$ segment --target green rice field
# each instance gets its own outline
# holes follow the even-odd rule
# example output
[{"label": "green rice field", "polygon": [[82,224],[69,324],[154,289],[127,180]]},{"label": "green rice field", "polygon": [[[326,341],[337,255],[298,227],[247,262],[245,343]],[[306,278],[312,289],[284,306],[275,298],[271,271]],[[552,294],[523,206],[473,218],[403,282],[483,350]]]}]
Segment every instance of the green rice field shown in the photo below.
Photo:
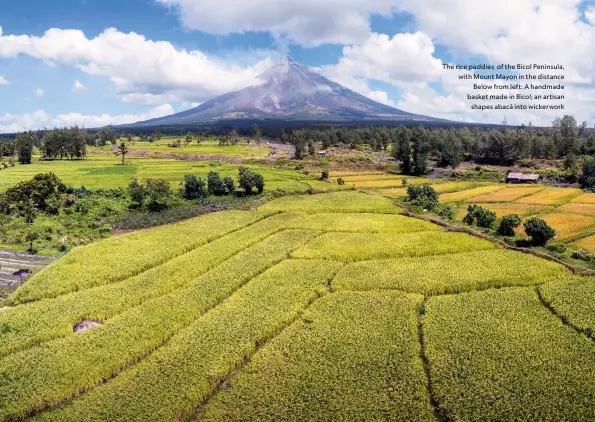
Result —
[{"label": "green rice field", "polygon": [[585,421],[594,420],[595,390],[595,279],[575,275],[565,266],[462,233],[449,232],[429,222],[407,217],[392,199],[348,189],[342,192],[283,196],[252,210],[217,212],[167,226],[129,233],[77,248],[38,273],[9,297],[0,313],[0,421],[46,421],[387,421]]}]

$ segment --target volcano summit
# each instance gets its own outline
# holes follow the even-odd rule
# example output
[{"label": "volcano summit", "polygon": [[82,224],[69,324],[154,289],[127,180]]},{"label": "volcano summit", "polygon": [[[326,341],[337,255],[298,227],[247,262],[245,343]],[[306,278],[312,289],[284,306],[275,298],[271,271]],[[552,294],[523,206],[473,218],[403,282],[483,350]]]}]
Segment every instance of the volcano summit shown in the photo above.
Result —
[{"label": "volcano summit", "polygon": [[238,91],[228,93],[208,101],[194,108],[172,115],[127,125],[125,127],[198,125],[235,120],[257,120],[341,122],[390,121],[417,121],[424,122],[441,120],[413,114],[379,103],[345,88],[310,70],[288,56],[281,62],[259,76],[262,84],[248,87]]}]

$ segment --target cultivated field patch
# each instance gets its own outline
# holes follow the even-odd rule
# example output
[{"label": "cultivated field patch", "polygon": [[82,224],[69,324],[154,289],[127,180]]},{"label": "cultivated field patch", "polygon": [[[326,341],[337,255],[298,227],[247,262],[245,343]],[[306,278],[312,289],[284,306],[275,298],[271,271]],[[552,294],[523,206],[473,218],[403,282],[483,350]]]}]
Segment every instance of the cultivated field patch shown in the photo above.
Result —
[{"label": "cultivated field patch", "polygon": [[572,202],[559,207],[559,210],[574,213],[587,215],[595,217],[595,204],[591,204],[579,203]]},{"label": "cultivated field patch", "polygon": [[[542,219],[549,225],[555,229],[557,233],[556,240],[568,240],[595,229],[595,218],[584,215],[572,213],[557,212],[538,216]],[[517,229],[517,233],[521,236],[526,236],[522,225]]]},{"label": "cultivated field patch", "polygon": [[200,413],[198,418],[202,421],[246,421],[312,420],[323,421],[350,420],[390,420],[433,421],[433,414],[427,394],[427,387],[419,351],[416,316],[422,298],[394,292],[358,292],[329,295],[321,299],[308,309],[300,319],[255,355],[251,363],[230,382],[227,388],[216,395]]},{"label": "cultivated field patch", "polygon": [[319,213],[306,216],[299,219],[293,219],[286,224],[288,228],[315,230],[322,231],[355,232],[376,233],[399,233],[406,232],[437,231],[441,230],[439,226],[420,220],[407,217],[402,215],[390,214],[356,213],[342,213],[338,214],[326,213]]},{"label": "cultivated field patch", "polygon": [[[496,213],[497,218],[501,218],[507,215],[516,214],[522,217],[549,211],[555,209],[552,207],[537,205],[532,205],[508,203],[504,204],[492,203],[478,203],[477,205],[490,210]],[[467,213],[467,204],[458,208],[457,213],[457,218],[462,219]]]},{"label": "cultivated field patch", "polygon": [[595,252],[595,235],[592,235],[578,240],[574,243],[579,247],[591,252]]},{"label": "cultivated field patch", "polygon": [[595,193],[583,193],[582,195],[578,196],[570,201],[574,203],[595,204]]},{"label": "cultivated field patch", "polygon": [[557,188],[546,188],[535,194],[517,200],[517,203],[543,205],[559,205],[569,201],[578,196],[583,194],[582,189],[570,188]]},{"label": "cultivated field patch", "polygon": [[333,283],[333,288],[339,291],[352,290],[392,289],[428,295],[444,294],[486,289],[492,287],[501,287],[519,285],[533,285],[565,276],[569,272],[564,266],[529,255],[507,250],[489,250],[474,252],[416,258],[406,258],[366,261],[349,264],[340,271]]},{"label": "cultivated field patch", "polygon": [[495,192],[489,194],[477,196],[469,199],[468,202],[478,202],[482,203],[497,202],[510,202],[529,195],[534,194],[544,189],[543,187],[535,186],[526,186],[522,187],[511,187],[504,189],[499,190]]},{"label": "cultivated field patch", "polygon": [[346,191],[326,194],[291,196],[276,199],[260,207],[259,210],[266,212],[279,212],[320,213],[346,212],[351,213],[355,212],[372,213],[398,213],[402,210],[393,204],[389,199],[378,197],[355,191]]},{"label": "cultivated field patch", "polygon": [[440,195],[440,202],[443,203],[456,202],[460,202],[465,201],[471,198],[505,189],[506,185],[490,185],[481,187]]},{"label": "cultivated field patch", "polygon": [[423,323],[427,354],[434,391],[441,413],[449,420],[501,421],[505,420],[576,421],[593,420],[593,393],[595,389],[595,355],[592,343],[581,334],[566,326],[541,303],[534,289],[522,289],[512,288],[430,298],[426,303]]},{"label": "cultivated field patch", "polygon": [[310,259],[326,259],[344,262],[350,262],[364,260],[403,257],[449,254],[468,251],[497,249],[498,247],[495,243],[473,237],[463,233],[454,233],[439,231],[404,233],[327,233],[314,239],[293,253],[293,258]]}]

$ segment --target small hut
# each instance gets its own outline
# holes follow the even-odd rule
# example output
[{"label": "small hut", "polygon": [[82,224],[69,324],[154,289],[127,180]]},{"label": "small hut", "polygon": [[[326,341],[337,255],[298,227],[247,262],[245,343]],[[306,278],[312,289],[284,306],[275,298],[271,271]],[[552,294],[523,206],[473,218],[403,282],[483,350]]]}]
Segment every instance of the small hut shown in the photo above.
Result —
[{"label": "small hut", "polygon": [[534,173],[530,173],[510,172],[507,177],[507,182],[512,184],[527,183],[537,183],[539,179],[539,175]]}]

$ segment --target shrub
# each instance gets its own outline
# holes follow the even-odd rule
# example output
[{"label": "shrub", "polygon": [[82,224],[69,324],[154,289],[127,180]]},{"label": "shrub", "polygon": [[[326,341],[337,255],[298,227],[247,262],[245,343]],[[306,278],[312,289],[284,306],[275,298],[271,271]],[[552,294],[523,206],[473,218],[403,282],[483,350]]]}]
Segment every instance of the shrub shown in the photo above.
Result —
[{"label": "shrub", "polygon": [[408,201],[417,206],[430,211],[436,208],[439,204],[438,200],[439,196],[432,186],[427,185],[415,186],[416,185],[407,187]]},{"label": "shrub", "polygon": [[164,180],[160,179],[146,179],[147,204],[147,208],[151,211],[160,211],[164,209],[168,208],[171,197],[171,190],[168,182]]},{"label": "shrub", "polygon": [[514,236],[514,229],[521,225],[522,220],[520,216],[516,214],[505,215],[501,221],[497,231],[499,235],[506,236]]},{"label": "shrub", "polygon": [[223,181],[224,184],[228,192],[233,195],[235,191],[235,184],[232,178],[230,177],[225,177]]},{"label": "shrub", "polygon": [[546,244],[549,240],[556,236],[556,231],[551,227],[543,220],[538,218],[529,218],[524,224],[525,229],[525,233],[532,239],[533,244],[538,246],[542,246]]},{"label": "shrub", "polygon": [[135,178],[130,183],[128,187],[128,194],[133,202],[139,207],[143,205],[146,195],[146,189],[144,185]]},{"label": "shrub", "polygon": [[484,228],[491,228],[494,224],[497,218],[495,213],[482,207],[475,205],[469,205],[467,211],[467,215],[463,218],[463,222],[469,225],[477,224],[477,226]]},{"label": "shrub", "polygon": [[21,182],[6,191],[5,196],[6,204],[14,206],[26,202],[32,201],[35,207],[43,211],[48,208],[48,201],[55,197],[58,193],[58,189],[61,184],[60,179],[53,173],[41,173],[36,175],[30,180]]},{"label": "shrub", "polygon": [[217,196],[221,196],[225,194],[226,188],[224,183],[219,174],[219,173],[210,171],[208,175],[208,193]]},{"label": "shrub", "polygon": [[337,181],[338,185],[342,186],[345,185],[345,182],[343,178],[338,178]]},{"label": "shrub", "polygon": [[326,180],[328,180],[329,176],[329,172],[327,170],[323,170],[321,173],[320,181],[321,179],[321,181]]},{"label": "shrub", "polygon": [[181,191],[183,198],[187,200],[192,200],[196,199],[205,198],[208,196],[208,191],[204,182],[202,179],[194,175],[185,175],[184,178],[183,187]]},{"label": "shrub", "polygon": [[450,220],[454,220],[456,216],[456,208],[455,204],[450,203],[448,204],[441,205],[436,208],[436,213],[439,217],[444,218]]},{"label": "shrub", "polygon": [[253,188],[256,188],[259,194],[263,192],[264,188],[264,181],[263,176],[243,166],[240,166],[238,170],[239,172],[239,184],[240,188],[244,190],[246,194],[250,194],[253,192]]}]

